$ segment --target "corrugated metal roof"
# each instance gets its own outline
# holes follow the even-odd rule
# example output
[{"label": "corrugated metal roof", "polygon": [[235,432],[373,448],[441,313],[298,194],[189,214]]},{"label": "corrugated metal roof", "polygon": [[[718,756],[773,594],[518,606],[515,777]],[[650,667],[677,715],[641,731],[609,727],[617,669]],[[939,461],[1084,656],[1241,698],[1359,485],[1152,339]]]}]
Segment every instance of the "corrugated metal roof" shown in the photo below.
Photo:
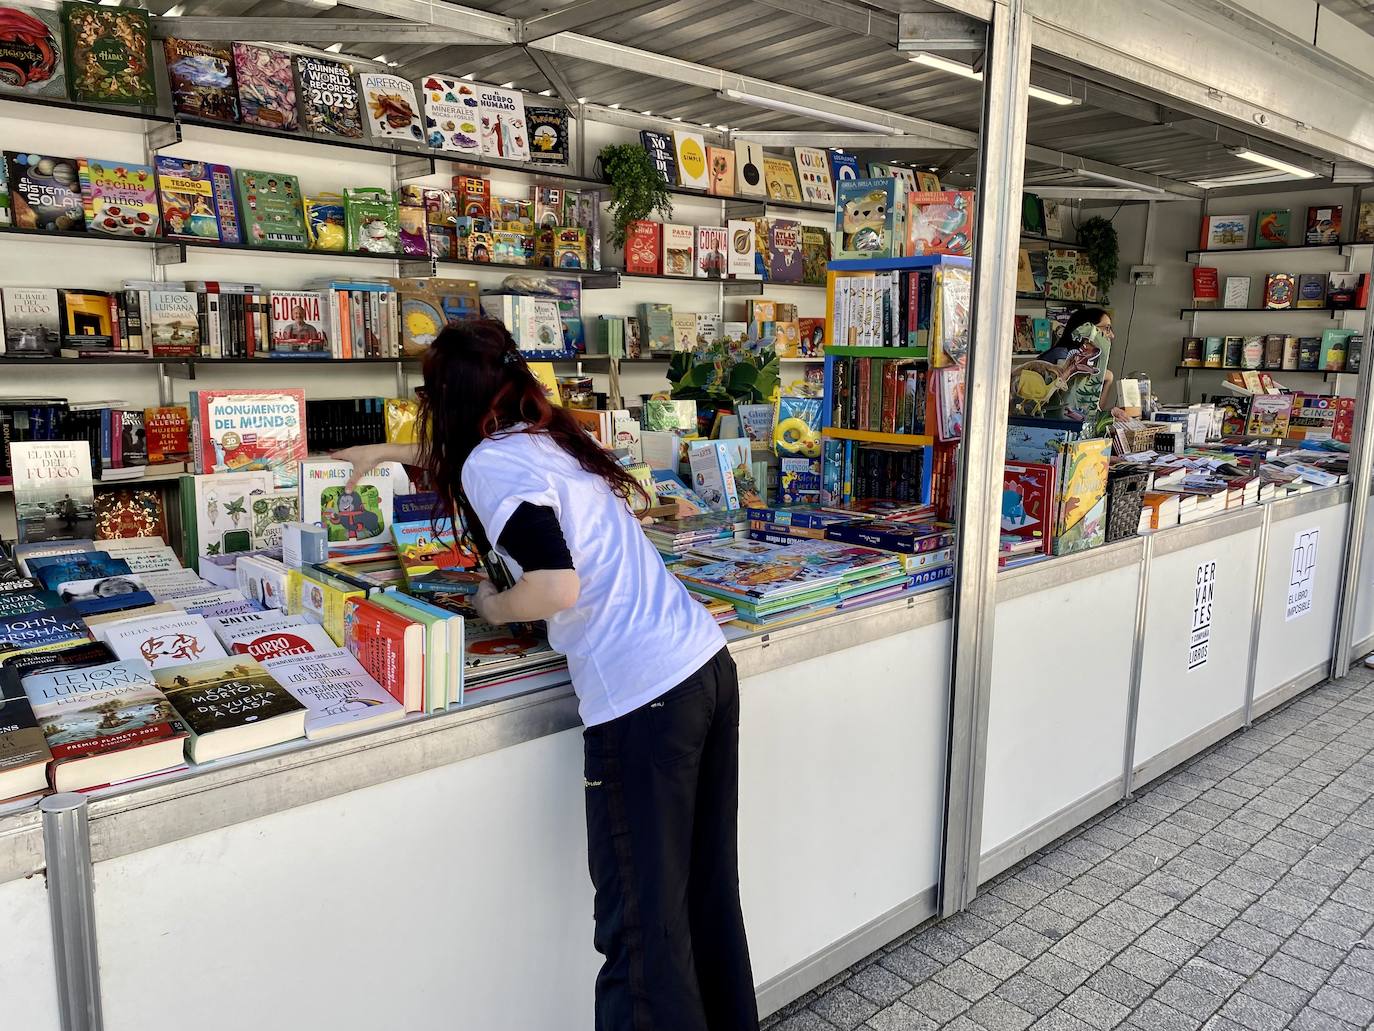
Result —
[{"label": "corrugated metal roof", "polygon": [[1318,0],[1319,4],[1346,19],[1367,32],[1374,33],[1374,3],[1369,0]]},{"label": "corrugated metal roof", "polygon": [[[670,0],[618,14],[615,4],[605,4],[606,16],[576,26],[580,34],[905,115],[976,131],[982,110],[979,83],[917,64],[895,49],[894,16],[874,11],[880,28],[869,34],[827,23],[761,0]],[[1030,104],[1028,136],[1032,143],[1088,158],[1184,181],[1255,171],[1253,165],[1235,158],[1221,144],[1203,139],[1183,125],[1159,124],[1141,116],[1142,108],[1112,103],[1112,93],[1093,83],[1083,104],[1066,109],[1033,99]],[[590,102],[692,122],[755,131],[837,131],[835,126],[805,115],[769,110],[718,98],[714,90],[557,54],[551,58],[574,92]],[[509,83],[532,94],[552,87],[527,53],[519,46],[391,46],[350,44],[348,52],[370,59],[382,57],[412,76],[441,71],[472,75],[476,80],[497,85]],[[187,15],[320,17],[357,19],[367,12],[347,6],[320,9],[281,0],[181,0]],[[575,5],[573,0],[469,0],[466,6],[502,16],[529,18]],[[871,155],[876,159],[938,163],[941,156],[924,148]],[[1345,0],[1323,0],[1327,6],[1349,18],[1361,13],[1374,23],[1369,4]],[[824,0],[797,0],[798,12],[824,13]],[[151,0],[157,14],[172,8],[176,0]]]}]

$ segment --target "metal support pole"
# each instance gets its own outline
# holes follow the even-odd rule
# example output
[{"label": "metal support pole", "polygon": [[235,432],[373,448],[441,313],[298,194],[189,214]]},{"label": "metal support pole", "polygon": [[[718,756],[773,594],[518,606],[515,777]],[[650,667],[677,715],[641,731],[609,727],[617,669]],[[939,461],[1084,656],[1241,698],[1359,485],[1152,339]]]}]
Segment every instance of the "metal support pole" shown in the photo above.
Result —
[{"label": "metal support pole", "polygon": [[1123,799],[1130,799],[1133,790],[1134,763],[1146,638],[1148,605],[1153,553],[1153,533],[1144,536],[1137,595],[1127,716],[1123,757]]},{"label": "metal support pole", "polygon": [[[1349,476],[1352,487],[1343,558],[1343,572],[1338,600],[1337,618],[1331,678],[1343,677],[1349,671],[1352,640],[1365,523],[1367,518],[1371,479],[1374,469],[1374,405],[1370,386],[1374,379],[1374,362],[1362,361],[1356,391],[1357,409],[1349,468]],[[1374,323],[1367,307],[1364,314],[1363,334],[1367,340]],[[1374,246],[1366,265],[1366,274],[1374,277]]]},{"label": "metal support pole", "polygon": [[102,1031],[103,1025],[93,900],[92,867],[85,795],[62,793],[44,798],[41,803],[51,925],[62,1031]]},{"label": "metal support pole", "polygon": [[1255,587],[1252,608],[1252,625],[1248,663],[1247,682],[1244,706],[1244,725],[1247,730],[1252,724],[1253,703],[1255,694],[1263,608],[1267,570],[1267,556],[1271,526],[1273,519],[1273,506],[1271,502],[1264,506],[1263,520],[1261,525]]},{"label": "metal support pole", "polygon": [[409,396],[407,369],[404,361],[397,361],[395,364],[395,381],[396,391],[395,396],[403,399]]},{"label": "metal support pole", "polygon": [[966,371],[966,417],[959,476],[958,550],[953,589],[953,636],[947,778],[939,912],[945,916],[961,910],[975,897],[979,881],[988,712],[991,691],[993,634],[996,614],[997,543],[1000,532],[999,506],[1004,464],[1024,161],[1032,26],[1023,0],[994,4],[987,42],[973,289],[972,337]]}]

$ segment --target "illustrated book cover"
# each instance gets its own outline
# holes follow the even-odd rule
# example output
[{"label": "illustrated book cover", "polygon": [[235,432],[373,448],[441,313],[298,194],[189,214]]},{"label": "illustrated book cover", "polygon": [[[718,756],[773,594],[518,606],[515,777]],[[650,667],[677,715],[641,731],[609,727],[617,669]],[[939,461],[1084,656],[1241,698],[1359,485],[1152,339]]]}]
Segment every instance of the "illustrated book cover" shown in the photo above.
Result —
[{"label": "illustrated book cover", "polygon": [[160,220],[154,167],[147,165],[82,158],[78,160],[78,172],[83,202],[83,211],[87,229],[100,234],[137,239],[146,239],[160,235]]},{"label": "illustrated book cover", "polygon": [[155,670],[154,677],[169,702],[188,727],[187,756],[197,763],[243,753],[304,736],[306,708],[257,662],[245,656],[233,656]]},{"label": "illustrated book cover", "polygon": [[181,115],[210,120],[233,123],[239,120],[238,94],[235,88],[234,61],[231,46],[226,43],[169,38],[162,41],[174,109]]},{"label": "illustrated book cover", "polygon": [[306,408],[303,388],[249,390],[201,390],[192,393],[193,443],[195,468],[198,473],[270,471],[279,487],[296,486],[298,463],[306,457]]},{"label": "illustrated book cover", "polygon": [[304,128],[313,133],[357,139],[364,135],[359,95],[352,67],[344,63],[315,57],[297,56],[295,60],[300,86],[300,106]]},{"label": "illustrated book cover", "polygon": [[290,54],[236,41],[232,47],[233,62],[241,119],[244,124],[284,131],[295,131],[299,125],[296,90]]},{"label": "illustrated book cover", "polygon": [[0,53],[4,53],[4,71],[0,75],[0,92],[66,99],[67,94],[64,63],[65,45],[57,12],[18,4],[0,4]]},{"label": "illustrated book cover", "polygon": [[105,103],[153,107],[156,102],[156,89],[152,67],[151,35],[148,12],[138,8],[67,2],[62,5],[65,33],[68,88],[70,99],[79,103]]}]

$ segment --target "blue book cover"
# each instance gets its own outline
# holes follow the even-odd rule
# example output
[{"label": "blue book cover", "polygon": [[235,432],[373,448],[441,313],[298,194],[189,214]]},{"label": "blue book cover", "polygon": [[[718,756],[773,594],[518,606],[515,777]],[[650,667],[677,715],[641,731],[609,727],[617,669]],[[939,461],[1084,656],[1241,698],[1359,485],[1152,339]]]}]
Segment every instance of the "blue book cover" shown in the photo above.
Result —
[{"label": "blue book cover", "polygon": [[65,555],[46,558],[35,558],[29,561],[29,570],[49,590],[58,591],[60,584],[69,581],[130,574],[131,570],[126,561],[98,551],[77,555]]},{"label": "blue book cover", "polygon": [[837,183],[844,180],[852,180],[860,178],[858,158],[852,154],[844,153],[832,149],[828,151],[831,174],[832,179]]},{"label": "blue book cover", "polygon": [[73,607],[64,605],[41,612],[0,617],[0,649],[6,650],[34,648],[76,640],[89,639],[90,635],[85,623]]}]

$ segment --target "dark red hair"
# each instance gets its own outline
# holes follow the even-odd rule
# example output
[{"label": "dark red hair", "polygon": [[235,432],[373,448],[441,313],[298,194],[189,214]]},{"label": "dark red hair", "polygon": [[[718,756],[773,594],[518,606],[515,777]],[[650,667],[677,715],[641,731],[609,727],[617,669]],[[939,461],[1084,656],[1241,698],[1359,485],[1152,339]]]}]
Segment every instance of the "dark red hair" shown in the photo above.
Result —
[{"label": "dark red hair", "polygon": [[419,415],[420,462],[435,480],[435,487],[451,509],[460,496],[462,467],[480,442],[523,423],[522,433],[543,433],[577,461],[581,469],[603,478],[613,493],[628,502],[632,496],[645,496],[640,486],[606,449],[589,436],[566,410],[550,402],[542,385],[519,354],[514,340],[504,325],[492,319],[449,323],[425,353],[422,364],[424,382]]}]

